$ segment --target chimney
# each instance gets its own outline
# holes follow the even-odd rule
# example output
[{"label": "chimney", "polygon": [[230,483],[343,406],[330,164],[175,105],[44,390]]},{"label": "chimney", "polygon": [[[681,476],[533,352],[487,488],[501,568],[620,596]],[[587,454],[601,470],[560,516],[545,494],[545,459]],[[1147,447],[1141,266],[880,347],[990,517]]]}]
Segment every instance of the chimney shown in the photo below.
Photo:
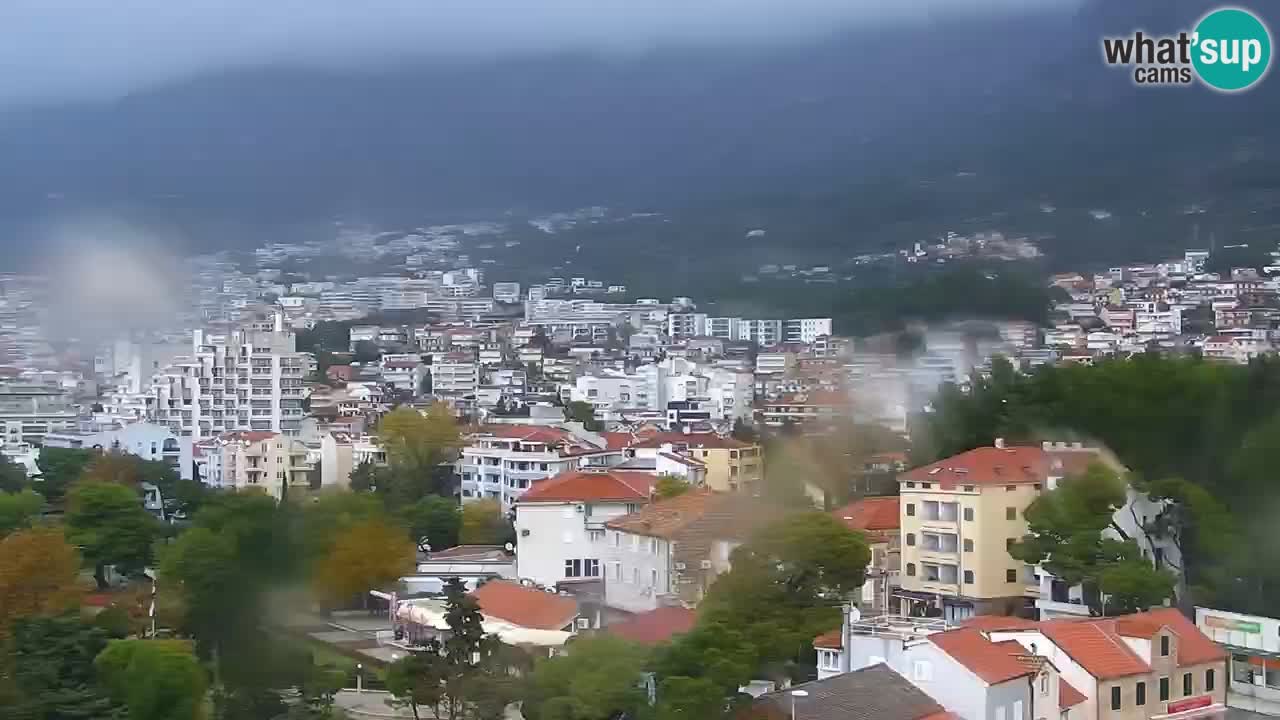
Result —
[{"label": "chimney", "polygon": [[994,441],[994,447],[998,449],[1005,449],[1005,440],[1001,437],[997,437]]}]

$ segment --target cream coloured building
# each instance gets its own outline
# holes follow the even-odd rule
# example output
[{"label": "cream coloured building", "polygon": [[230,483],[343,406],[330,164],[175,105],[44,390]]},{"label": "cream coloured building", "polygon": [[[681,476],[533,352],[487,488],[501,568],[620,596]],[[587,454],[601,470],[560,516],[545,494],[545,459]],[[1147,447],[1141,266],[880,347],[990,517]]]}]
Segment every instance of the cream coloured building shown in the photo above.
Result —
[{"label": "cream coloured building", "polygon": [[1028,532],[1023,512],[1045,490],[1067,475],[1082,473],[1089,463],[1102,458],[1097,451],[1076,446],[1038,447],[1006,447],[999,440],[994,447],[980,447],[899,475],[901,518],[901,597],[903,614],[941,606],[943,616],[952,621],[978,614],[1032,613],[1041,588],[1036,568],[1014,559],[1008,552],[1009,546]]},{"label": "cream coloured building", "polygon": [[201,444],[197,462],[204,482],[214,487],[233,490],[260,489],[279,501],[292,491],[307,492],[311,489],[313,465],[307,461],[308,448],[300,441],[277,432],[230,432]]}]

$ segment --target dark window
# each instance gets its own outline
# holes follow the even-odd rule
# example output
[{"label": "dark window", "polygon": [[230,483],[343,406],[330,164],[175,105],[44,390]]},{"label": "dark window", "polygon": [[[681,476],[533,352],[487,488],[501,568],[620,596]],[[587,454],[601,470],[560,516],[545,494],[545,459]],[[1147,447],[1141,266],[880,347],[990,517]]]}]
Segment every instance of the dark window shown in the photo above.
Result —
[{"label": "dark window", "polygon": [[906,546],[915,546],[915,535],[912,533],[906,533]]},{"label": "dark window", "polygon": [[1016,520],[1017,516],[1017,509],[1014,507],[1006,507],[1006,520]]},{"label": "dark window", "polygon": [[1006,538],[1006,550],[1011,552],[1016,541],[1016,538]]},{"label": "dark window", "polygon": [[1141,706],[1145,705],[1146,697],[1146,693],[1145,682],[1139,681],[1136,685],[1136,705]]},{"label": "dark window", "polygon": [[1042,487],[1040,483],[1034,483],[1032,487],[1036,490],[1040,490]]},{"label": "dark window", "polygon": [[1162,635],[1160,639],[1160,655],[1163,657],[1169,655],[1169,635]]},{"label": "dark window", "polygon": [[905,485],[908,488],[913,488],[915,487],[915,483],[913,482],[906,482]]},{"label": "dark window", "polygon": [[1009,485],[1005,487],[1006,492],[1012,492],[1016,490],[1016,486],[1012,485]]},{"label": "dark window", "polygon": [[966,492],[974,492],[975,490],[975,486],[963,486],[963,490]]},{"label": "dark window", "polygon": [[973,571],[969,570],[964,570],[964,584],[974,584],[974,575]]},{"label": "dark window", "polygon": [[1188,672],[1183,674],[1183,696],[1190,696],[1193,691],[1193,674]]},{"label": "dark window", "polygon": [[1010,583],[1017,582],[1017,570],[1011,569],[1006,571],[1006,581]]},{"label": "dark window", "polygon": [[1164,677],[1159,679],[1159,699],[1166,702],[1169,698],[1169,677]]},{"label": "dark window", "polygon": [[906,572],[907,576],[915,576],[916,572],[916,567],[914,563],[907,563],[906,568]]},{"label": "dark window", "polygon": [[1211,668],[1206,670],[1205,679],[1205,688],[1206,692],[1212,692],[1215,688],[1215,674],[1214,669]]},{"label": "dark window", "polygon": [[906,507],[906,516],[915,516],[915,507],[913,503],[907,503],[905,507]]},{"label": "dark window", "polygon": [[932,487],[932,483],[922,483],[921,485],[922,489],[931,489]]},{"label": "dark window", "polygon": [[963,550],[966,552],[973,552],[974,548],[974,542],[970,539],[963,539]]},{"label": "dark window", "polygon": [[1119,710],[1121,707],[1121,689],[1118,685],[1111,688],[1111,710]]},{"label": "dark window", "polygon": [[964,508],[963,513],[963,517],[965,521],[974,521],[974,512],[973,508]]}]

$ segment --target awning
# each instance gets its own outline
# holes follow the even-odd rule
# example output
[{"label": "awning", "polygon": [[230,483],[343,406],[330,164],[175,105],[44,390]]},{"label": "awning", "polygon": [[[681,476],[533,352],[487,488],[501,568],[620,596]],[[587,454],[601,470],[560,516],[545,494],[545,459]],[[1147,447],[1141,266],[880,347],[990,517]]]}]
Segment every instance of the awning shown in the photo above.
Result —
[{"label": "awning", "polygon": [[[1160,715],[1153,715],[1149,720],[1194,720],[1219,716],[1226,713],[1227,707],[1220,703],[1212,703],[1207,705]],[[1180,703],[1173,702],[1168,704],[1171,709],[1176,709]]]}]

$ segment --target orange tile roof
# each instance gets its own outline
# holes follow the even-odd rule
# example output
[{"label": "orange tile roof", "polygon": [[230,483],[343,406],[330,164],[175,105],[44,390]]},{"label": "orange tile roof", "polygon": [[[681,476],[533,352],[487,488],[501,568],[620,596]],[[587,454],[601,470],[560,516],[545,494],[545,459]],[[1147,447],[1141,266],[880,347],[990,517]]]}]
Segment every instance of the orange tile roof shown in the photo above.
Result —
[{"label": "orange tile roof", "polygon": [[896,530],[900,528],[900,504],[898,495],[890,497],[874,497],[864,498],[832,511],[831,514],[851,529],[867,531]]},{"label": "orange tile roof", "polygon": [[1111,679],[1149,672],[1149,665],[1135,654],[1118,636],[1107,630],[1108,621],[1087,621],[1051,620],[1040,624],[1040,630],[1044,635],[1091,675],[1100,679]]},{"label": "orange tile roof", "polygon": [[530,425],[490,425],[479,428],[476,434],[503,438],[550,444],[554,444],[565,441],[573,437],[571,433],[562,429],[548,426]]},{"label": "orange tile roof", "polygon": [[538,481],[518,499],[520,503],[546,502],[578,502],[615,500],[623,502],[645,502],[649,500],[657,477],[651,474],[635,471],[612,470],[605,472],[579,471],[566,471],[546,480]]},{"label": "orange tile roof", "polygon": [[1170,628],[1178,637],[1178,665],[1183,666],[1217,661],[1226,659],[1226,651],[1198,629],[1194,623],[1175,608],[1161,608],[1129,617],[1146,616],[1161,624]]},{"label": "orange tile roof", "polygon": [[1051,475],[1070,475],[1082,472],[1089,463],[1101,459],[1094,451],[1046,451],[1040,447],[981,447],[911,470],[899,476],[899,480],[938,483],[944,489],[953,489],[958,485],[1006,485],[1043,482]]},{"label": "orange tile roof", "polygon": [[1059,677],[1059,707],[1064,710],[1084,702],[1087,699],[1085,695],[1071,685],[1065,680]]},{"label": "orange tile roof", "polygon": [[696,624],[696,615],[694,611],[683,607],[661,607],[654,610],[638,614],[621,622],[610,625],[604,630],[608,633],[635,642],[646,645],[656,645],[669,641],[673,636],[689,632]]},{"label": "orange tile roof", "polygon": [[1007,647],[999,647],[986,638],[981,632],[970,628],[960,628],[930,635],[926,639],[972,672],[988,684],[998,684],[1014,678],[1034,674],[1034,670],[1015,658]]},{"label": "orange tile roof", "polygon": [[470,593],[476,600],[482,613],[488,617],[503,620],[522,627],[551,630],[561,630],[571,623],[578,614],[577,600],[503,580],[490,580]]},{"label": "orange tile roof", "polygon": [[758,500],[744,495],[699,490],[651,503],[632,514],[612,519],[605,524],[608,528],[645,536],[672,539],[696,525],[705,518],[723,521],[710,524],[718,527],[699,527],[706,532],[733,534],[746,533],[771,517],[770,508]]},{"label": "orange tile roof", "polygon": [[739,449],[752,447],[752,444],[741,441],[731,436],[721,436],[713,432],[693,432],[689,433],[669,432],[667,433],[650,433],[638,438],[631,447],[644,448],[657,448],[664,444],[687,445],[692,448],[725,449]]},{"label": "orange tile roof", "polygon": [[837,628],[824,633],[816,637],[813,642],[814,648],[834,649],[838,650],[843,648],[843,628]]}]

